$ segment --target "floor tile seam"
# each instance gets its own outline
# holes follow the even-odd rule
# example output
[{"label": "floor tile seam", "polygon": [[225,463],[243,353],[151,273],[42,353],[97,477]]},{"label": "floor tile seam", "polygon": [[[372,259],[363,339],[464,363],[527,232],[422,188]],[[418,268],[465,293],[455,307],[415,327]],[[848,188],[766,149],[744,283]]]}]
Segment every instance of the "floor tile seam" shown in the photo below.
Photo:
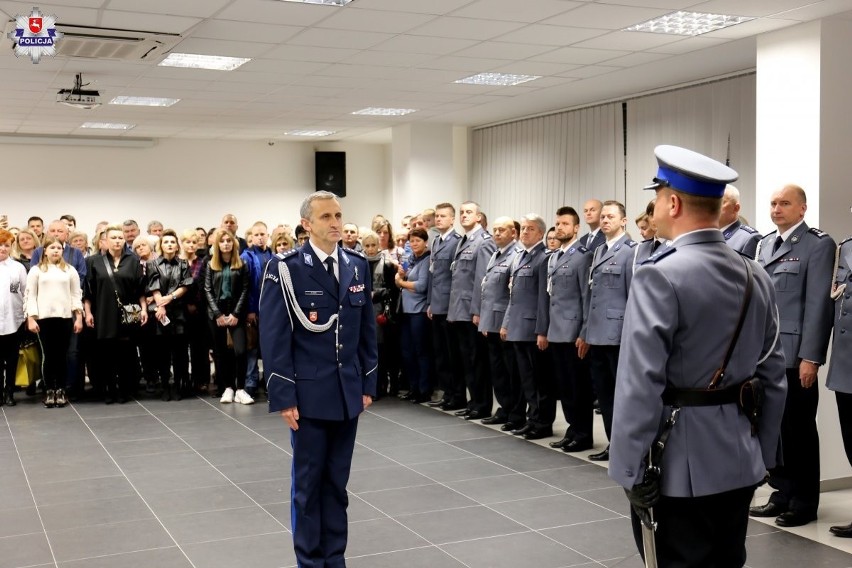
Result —
[{"label": "floor tile seam", "polygon": [[18,464],[23,472],[26,484],[42,530],[46,542],[53,562],[54,566],[58,566],[56,555],[49,537],[41,514],[38,509],[36,500],[30,478],[22,461],[19,448],[7,416],[5,407],[3,410],[3,415],[5,424],[10,436],[18,458]]},{"label": "floor tile seam", "polygon": [[201,511],[196,511],[180,513],[176,513],[162,516],[163,519],[178,519],[195,515],[200,515],[212,513],[218,513],[243,509],[256,509],[252,506],[240,506],[236,507],[225,507]]},{"label": "floor tile seam", "polygon": [[[258,507],[276,523],[281,526],[284,530],[288,530],[284,524],[280,522],[277,518],[268,511],[255,499],[250,495],[236,483],[223,473],[220,468],[212,464],[212,462],[186,441],[184,437],[178,434],[170,427],[160,421],[163,426],[190,449],[193,451],[213,469],[225,480],[242,493],[253,503]],[[156,419],[159,421],[159,418],[148,410],[147,407],[142,406]],[[277,447],[277,445],[271,444]]]},{"label": "floor tile seam", "polygon": [[378,489],[373,489],[364,491],[360,491],[356,492],[349,489],[347,490],[354,495],[369,495],[389,491],[395,491],[418,488],[423,487],[428,487],[435,484],[433,483],[418,483],[416,484],[390,488]]},{"label": "floor tile seam", "polygon": [[[225,412],[221,409],[210,403],[209,400],[202,399],[202,402],[220,413],[228,419],[236,423],[259,438],[279,449],[288,456],[292,457],[292,453],[251,428]],[[165,423],[161,422],[164,426],[165,426]],[[153,416],[157,416],[152,413]]]},{"label": "floor tile seam", "polygon": [[464,456],[464,457],[434,460],[422,461],[407,463],[406,465],[410,467],[413,466],[418,466],[430,464],[449,463],[467,460],[474,459],[469,456]]},{"label": "floor tile seam", "polygon": [[[157,547],[145,548],[128,551],[77,558],[66,559],[62,561],[63,564],[73,562],[77,562],[109,558],[118,557],[133,554],[137,554],[143,552],[163,550],[168,550],[174,548],[181,549],[177,546],[159,546]],[[191,561],[192,566],[196,566]]]},{"label": "floor tile seam", "polygon": [[156,513],[153,508],[141,492],[112,455],[107,449],[102,440],[91,429],[83,416],[72,405],[72,409],[77,413],[81,420],[86,426],[119,470],[131,487],[151,513],[156,521],[165,532],[174,544],[187,560],[193,568],[197,568],[192,561]]},{"label": "floor tile seam", "polygon": [[[136,496],[134,492],[129,492],[123,495],[118,495],[107,497],[97,497],[87,498],[81,501],[72,501],[60,503],[43,505],[36,505],[37,508],[42,509],[61,506],[67,506],[78,505],[82,502],[89,503],[94,503]],[[110,523],[98,523],[101,524],[112,524]]]},{"label": "floor tile seam", "polygon": [[580,526],[619,520],[623,520],[627,518],[623,515],[615,515],[617,516],[608,517],[600,519],[596,519],[587,521],[583,521],[550,526],[536,529],[540,531],[547,531]]},{"label": "floor tile seam", "polygon": [[223,537],[207,540],[185,542],[183,546],[191,546],[208,545],[208,544],[234,541],[242,539],[267,536],[284,534],[291,535],[291,531],[285,527],[281,528],[283,530],[263,532],[256,532],[249,534]]},{"label": "floor tile seam", "polygon": [[[590,561],[594,562],[594,559],[560,542],[555,539],[543,534],[529,526],[495,509],[487,504],[479,502],[479,504],[497,514],[523,527],[528,530],[536,533],[561,547],[563,547],[574,552],[584,558],[586,558]],[[474,502],[478,500],[469,498],[461,492],[451,487],[445,483],[440,482],[426,475],[423,476],[441,486],[457,494],[466,499],[469,499]],[[536,482],[545,484],[554,489],[559,493],[568,493],[561,489],[531,477],[521,472],[515,472],[522,475],[523,475]],[[380,416],[379,417],[383,418],[389,422],[410,430],[412,429],[406,425],[393,421]],[[404,467],[408,467],[387,456],[376,450],[373,451],[386,458]],[[516,471],[511,468],[504,466],[502,466],[511,471]],[[487,461],[492,461],[480,456],[476,456]],[[463,451],[468,451],[461,448],[457,448]],[[496,462],[492,462],[499,466]]]}]

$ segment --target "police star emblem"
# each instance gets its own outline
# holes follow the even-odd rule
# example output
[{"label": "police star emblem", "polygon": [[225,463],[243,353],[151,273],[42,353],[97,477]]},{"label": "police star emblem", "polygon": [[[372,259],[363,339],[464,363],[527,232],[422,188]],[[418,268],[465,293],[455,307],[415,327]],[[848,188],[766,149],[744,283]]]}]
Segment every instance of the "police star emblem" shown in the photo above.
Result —
[{"label": "police star emblem", "polygon": [[56,44],[63,36],[62,32],[56,30],[56,15],[44,16],[38,7],[34,7],[31,13],[27,16],[15,16],[15,29],[6,35],[14,42],[14,52],[16,57],[29,56],[34,64],[38,64],[42,55],[51,56],[56,55]]}]

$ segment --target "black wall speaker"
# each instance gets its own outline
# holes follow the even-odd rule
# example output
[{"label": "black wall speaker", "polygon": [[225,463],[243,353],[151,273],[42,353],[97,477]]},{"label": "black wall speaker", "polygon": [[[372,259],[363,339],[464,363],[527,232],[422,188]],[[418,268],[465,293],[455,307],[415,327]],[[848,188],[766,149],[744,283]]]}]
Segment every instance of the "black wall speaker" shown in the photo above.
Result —
[{"label": "black wall speaker", "polygon": [[316,191],[329,191],[340,197],[346,197],[346,156],[345,152],[329,152],[319,151],[315,153],[315,165]]}]

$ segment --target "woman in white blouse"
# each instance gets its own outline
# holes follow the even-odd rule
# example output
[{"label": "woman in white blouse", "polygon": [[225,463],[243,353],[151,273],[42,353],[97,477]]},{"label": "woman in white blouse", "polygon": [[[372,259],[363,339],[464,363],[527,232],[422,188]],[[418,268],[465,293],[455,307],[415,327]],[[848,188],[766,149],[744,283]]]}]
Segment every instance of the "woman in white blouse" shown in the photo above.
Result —
[{"label": "woman in white blouse", "polygon": [[43,356],[43,375],[46,391],[44,405],[48,408],[65,406],[67,402],[64,390],[67,368],[67,353],[72,332],[79,333],[82,329],[82,296],[79,276],[76,270],[63,260],[63,244],[55,237],[47,237],[44,246],[44,253],[39,263],[31,268],[27,278],[25,309],[27,318],[27,326],[30,332],[38,334]]},{"label": "woman in white blouse", "polygon": [[11,258],[12,244],[14,240],[14,235],[6,229],[0,229],[0,387],[2,391],[0,395],[0,405],[5,404],[11,406],[16,404],[13,395],[17,366],[22,324],[24,320],[23,301],[26,284],[26,270],[21,263]]}]

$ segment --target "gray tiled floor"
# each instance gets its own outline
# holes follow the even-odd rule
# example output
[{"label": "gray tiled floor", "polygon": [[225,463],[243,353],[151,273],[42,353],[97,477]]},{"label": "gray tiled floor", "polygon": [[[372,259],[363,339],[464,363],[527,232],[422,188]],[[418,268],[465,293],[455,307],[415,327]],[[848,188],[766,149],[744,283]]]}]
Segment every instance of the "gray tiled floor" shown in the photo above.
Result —
[{"label": "gray tiled floor", "polygon": [[[64,409],[45,410],[31,399],[1,411],[4,421],[0,437],[0,568],[46,567],[65,568],[233,568],[281,568],[295,565],[289,529],[289,434],[279,417],[267,415],[264,404],[247,407],[200,398],[178,402],[147,400],[121,405],[78,404]],[[641,567],[630,533],[626,499],[601,467],[428,408],[384,399],[361,418],[351,481],[349,566],[353,568],[490,568]],[[762,524],[751,523],[748,544],[750,568],[821,567],[852,567],[852,555]]]}]

